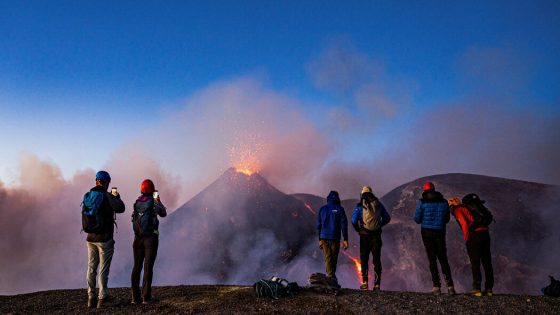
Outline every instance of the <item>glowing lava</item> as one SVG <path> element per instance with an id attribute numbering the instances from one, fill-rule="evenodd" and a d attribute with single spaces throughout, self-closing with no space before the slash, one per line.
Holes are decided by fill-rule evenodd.
<path id="1" fill-rule="evenodd" d="M 235 143 L 230 148 L 230 159 L 234 169 L 238 172 L 249 176 L 260 171 L 261 165 L 259 157 L 262 155 L 263 148 L 262 143 L 258 137 L 245 137 L 236 139 Z"/>
<path id="2" fill-rule="evenodd" d="M 345 251 L 342 251 L 342 253 L 348 257 L 354 264 L 354 268 L 356 272 L 359 283 L 361 283 L 362 279 L 361 274 L 362 269 L 361 268 L 361 264 L 360 260 L 354 257 Z"/>
<path id="3" fill-rule="evenodd" d="M 243 168 L 235 167 L 235 170 L 239 173 L 240 173 L 250 176 L 255 173 L 255 171 L 249 168 Z"/>
<path id="4" fill-rule="evenodd" d="M 304 203 L 305 207 L 311 212 L 314 214 L 316 214 L 316 212 L 312 209 L 310 205 L 306 203 Z"/>

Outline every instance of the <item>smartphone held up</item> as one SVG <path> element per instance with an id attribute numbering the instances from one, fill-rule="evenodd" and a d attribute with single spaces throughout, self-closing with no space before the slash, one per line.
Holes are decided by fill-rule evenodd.
<path id="1" fill-rule="evenodd" d="M 119 195 L 118 194 L 118 192 L 117 187 L 112 187 L 111 190 L 111 194 L 115 196 Z"/>

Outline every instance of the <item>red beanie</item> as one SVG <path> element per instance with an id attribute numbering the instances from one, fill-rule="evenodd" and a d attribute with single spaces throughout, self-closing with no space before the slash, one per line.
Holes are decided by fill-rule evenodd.
<path id="1" fill-rule="evenodd" d="M 426 182 L 423 186 L 423 190 L 425 191 L 430 190 L 434 190 L 435 188 L 433 183 L 431 182 Z"/>
<path id="2" fill-rule="evenodd" d="M 145 179 L 141 184 L 141 193 L 153 193 L 155 190 L 154 183 L 149 179 Z"/>

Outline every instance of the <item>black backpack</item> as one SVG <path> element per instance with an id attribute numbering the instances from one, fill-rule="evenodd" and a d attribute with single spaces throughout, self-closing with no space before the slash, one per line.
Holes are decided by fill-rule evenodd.
<path id="1" fill-rule="evenodd" d="M 158 227 L 157 215 L 155 211 L 153 198 L 143 202 L 137 200 L 134 205 L 134 209 L 132 215 L 133 230 L 136 235 L 152 235 Z"/>
<path id="2" fill-rule="evenodd" d="M 554 278 L 555 277 L 549 276 L 551 283 L 546 287 L 542 289 L 543 294 L 547 296 L 556 297 L 560 297 L 560 281 L 559 281 Z"/>
<path id="3" fill-rule="evenodd" d="M 341 287 L 336 279 L 337 278 L 331 278 L 326 275 L 322 273 L 312 273 L 309 278 L 309 288 L 319 293 L 327 293 L 337 295 L 341 289 Z"/>
<path id="4" fill-rule="evenodd" d="M 484 205 L 485 201 L 480 199 L 478 195 L 474 193 L 465 195 L 462 199 L 462 203 L 468 208 L 471 213 L 473 217 L 473 223 L 470 228 L 484 227 L 488 227 L 494 220 L 493 215 L 489 209 Z"/>
<path id="5" fill-rule="evenodd" d="M 81 204 L 82 222 L 82 230 L 87 233 L 92 233 L 99 234 L 103 232 L 106 228 L 106 223 L 103 216 L 101 212 L 101 208 L 104 200 L 104 192 L 96 191 L 88 191 L 84 196 Z"/>
<path id="6" fill-rule="evenodd" d="M 293 296 L 298 293 L 299 293 L 300 289 L 299 285 L 295 282 L 289 282 L 285 279 L 274 276 L 269 280 L 262 279 L 256 282 L 253 286 L 255 293 L 258 298 L 270 297 L 276 300 L 283 296 Z"/>

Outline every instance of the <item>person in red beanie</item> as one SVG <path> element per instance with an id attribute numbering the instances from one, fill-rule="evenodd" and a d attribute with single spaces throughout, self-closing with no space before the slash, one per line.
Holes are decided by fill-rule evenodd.
<path id="1" fill-rule="evenodd" d="M 137 304 L 141 302 L 146 304 L 154 300 L 151 291 L 151 286 L 153 278 L 153 269 L 157 253 L 159 241 L 159 221 L 157 216 L 164 217 L 167 215 L 165 206 L 162 203 L 154 184 L 150 179 L 146 179 L 140 185 L 141 194 L 135 202 L 132 217 L 133 228 L 135 236 L 133 244 L 134 264 L 131 276 L 132 296 L 132 304 Z M 144 264 L 144 272 L 141 292 L 139 285 L 142 268 Z"/>
<path id="2" fill-rule="evenodd" d="M 450 219 L 450 212 L 448 203 L 441 193 L 435 190 L 434 184 L 430 182 L 426 182 L 423 186 L 422 198 L 418 201 L 414 218 L 415 222 L 421 225 L 421 235 L 425 248 L 429 263 L 429 267 L 432 278 L 433 287 L 432 294 L 441 294 L 441 281 L 437 265 L 438 260 L 448 289 L 448 294 L 453 295 L 455 294 L 454 284 L 451 273 L 451 269 L 448 260 L 446 242 L 446 226 Z"/>

